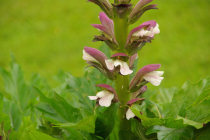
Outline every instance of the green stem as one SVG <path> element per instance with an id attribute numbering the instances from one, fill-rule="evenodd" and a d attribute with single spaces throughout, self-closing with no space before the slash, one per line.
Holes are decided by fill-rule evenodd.
<path id="1" fill-rule="evenodd" d="M 119 127 L 119 136 L 120 140 L 126 139 L 127 140 L 131 140 L 135 137 L 131 130 L 131 121 L 128 121 L 125 116 L 126 116 L 126 112 L 128 108 L 127 106 L 127 102 L 131 99 L 131 94 L 129 91 L 129 76 L 126 76 L 118 74 L 115 81 L 115 88 L 118 95 L 118 97 L 120 104 L 120 108 L 118 109 Z M 116 14 L 114 18 L 114 22 L 115 28 L 114 26 L 115 32 L 115 36 L 119 46 L 117 47 L 120 49 L 116 50 L 120 52 L 126 53 L 125 46 L 127 40 L 128 32 L 128 25 L 127 18 L 125 15 L 123 18 L 119 16 Z M 139 133 L 139 137 L 143 140 L 147 140 L 144 134 L 144 131 L 138 130 L 141 131 L 137 133 Z"/>
<path id="2" fill-rule="evenodd" d="M 118 94 L 118 96 L 121 106 L 125 106 L 130 99 L 129 88 L 129 78 L 128 76 L 118 75 L 117 76 L 117 77 L 115 81 L 115 84 L 116 90 Z"/>
<path id="3" fill-rule="evenodd" d="M 121 18 L 117 16 L 117 17 L 114 18 L 115 30 L 115 36 L 119 46 L 119 50 L 122 52 L 125 52 L 125 48 L 124 50 L 126 42 L 128 33 L 128 28 L 127 17 L 126 19 L 122 18 Z"/>

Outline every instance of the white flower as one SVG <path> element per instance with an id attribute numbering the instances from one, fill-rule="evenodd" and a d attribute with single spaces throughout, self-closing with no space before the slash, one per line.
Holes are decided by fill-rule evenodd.
<path id="1" fill-rule="evenodd" d="M 95 95 L 97 96 L 88 96 L 90 100 L 95 100 L 99 99 L 99 105 L 102 106 L 109 107 L 110 106 L 112 101 L 114 97 L 114 94 L 108 91 L 104 90 L 99 92 Z"/>
<path id="2" fill-rule="evenodd" d="M 98 61 L 90 55 L 84 50 L 83 51 L 83 60 L 87 61 L 96 62 L 98 63 Z"/>
<path id="3" fill-rule="evenodd" d="M 126 113 L 126 119 L 128 120 L 135 117 L 135 115 L 130 108 L 129 108 Z"/>
<path id="4" fill-rule="evenodd" d="M 164 71 L 154 71 L 150 72 L 144 75 L 143 78 L 147 81 L 154 85 L 155 86 L 159 86 L 161 82 L 164 78 L 165 77 L 161 77 L 164 73 Z"/>
<path id="5" fill-rule="evenodd" d="M 159 34 L 160 33 L 159 26 L 157 23 L 156 25 L 153 29 L 153 27 L 150 28 L 150 30 L 141 29 L 141 30 L 133 34 L 133 35 L 138 37 L 138 36 L 142 37 L 145 36 L 154 37 L 155 34 Z"/>
<path id="6" fill-rule="evenodd" d="M 130 70 L 130 69 L 127 63 L 123 61 L 119 60 L 116 60 L 109 59 L 105 60 L 105 62 L 107 66 L 107 67 L 109 70 L 113 70 L 115 67 L 120 66 L 120 73 L 123 75 L 128 75 L 132 73 L 134 71 Z"/>

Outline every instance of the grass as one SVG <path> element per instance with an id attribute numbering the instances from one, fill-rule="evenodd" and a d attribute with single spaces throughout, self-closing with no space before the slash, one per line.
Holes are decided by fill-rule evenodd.
<path id="1" fill-rule="evenodd" d="M 50 79 L 59 69 L 70 72 L 74 75 L 79 76 L 83 74 L 85 63 L 82 59 L 82 50 L 84 46 L 98 47 L 102 43 L 95 43 L 91 42 L 94 35 L 98 34 L 98 31 L 91 27 L 90 24 L 95 23 L 99 23 L 98 14 L 101 10 L 96 6 L 84 0 L 77 1 L 71 0 L 17 0 L 0 0 L 0 66 L 8 67 L 10 59 L 10 53 L 13 53 L 25 72 L 28 78 L 34 73 L 39 73 L 43 76 Z M 153 2 L 159 4 L 159 10 L 148 11 L 139 22 L 132 26 L 133 28 L 144 21 L 155 19 L 160 25 L 161 34 L 156 36 L 152 44 L 147 44 L 144 49 L 140 52 L 140 57 L 139 68 L 146 64 L 157 63 L 162 64 L 162 68 L 165 72 L 165 79 L 163 83 L 164 87 L 178 86 L 187 80 L 196 81 L 204 77 L 209 76 L 210 66 L 209 45 L 210 47 L 210 15 L 209 8 L 210 4 L 209 0 L 161 0 Z"/>

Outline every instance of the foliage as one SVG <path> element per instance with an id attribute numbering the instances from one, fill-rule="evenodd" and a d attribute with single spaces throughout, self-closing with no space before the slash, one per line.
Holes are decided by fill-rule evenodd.
<path id="1" fill-rule="evenodd" d="M 206 78 L 195 84 L 192 84 L 188 82 L 185 83 L 182 88 L 178 89 L 173 88 L 171 89 L 161 89 L 158 91 L 149 91 L 144 94 L 146 100 L 142 106 L 134 105 L 132 108 L 136 115 L 141 119 L 144 126 L 148 128 L 147 134 L 157 133 L 158 139 L 162 140 L 181 139 L 193 139 L 193 131 L 201 128 L 210 121 L 210 114 L 209 110 L 210 102 L 210 89 L 209 85 L 210 81 L 210 78 Z"/>
<path id="2" fill-rule="evenodd" d="M 113 104 L 110 108 L 98 107 L 96 110 L 95 105 L 96 104 L 88 100 L 87 95 L 93 95 L 98 89 L 93 86 L 97 83 L 111 83 L 107 80 L 96 71 L 88 68 L 84 77 L 82 78 L 74 77 L 68 73 L 63 72 L 59 72 L 55 79 L 59 84 L 54 88 L 52 88 L 47 84 L 45 80 L 36 75 L 32 77 L 30 82 L 24 81 L 23 73 L 19 65 L 14 60 L 12 61 L 10 71 L 1 68 L 0 71 L 4 80 L 5 90 L 1 91 L 0 98 L 0 120 L 1 128 L 0 135 L 12 139 L 16 139 L 31 140 L 39 138 L 40 140 L 67 139 L 85 139 L 89 140 L 98 139 L 105 139 L 109 138 L 114 140 L 118 139 L 116 134 L 117 130 L 116 125 L 118 124 L 112 114 L 116 114 L 118 104 Z M 159 140 L 190 140 L 188 139 L 204 140 L 208 137 L 210 116 L 209 108 L 210 98 L 209 86 L 210 84 L 210 78 L 206 78 L 195 84 L 192 84 L 188 82 L 184 84 L 182 88 L 161 89 L 157 91 L 152 90 L 147 92 L 143 95 L 145 100 L 141 106 L 136 105 L 132 106 L 132 109 L 141 120 L 144 126 L 140 126 L 138 120 L 132 119 L 132 131 L 139 135 L 141 135 L 137 129 L 144 129 L 151 139 L 156 133 Z"/>

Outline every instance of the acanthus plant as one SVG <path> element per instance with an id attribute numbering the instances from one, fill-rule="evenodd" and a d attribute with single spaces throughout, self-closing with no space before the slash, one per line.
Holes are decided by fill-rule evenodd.
<path id="1" fill-rule="evenodd" d="M 113 82 L 114 87 L 104 84 L 96 85 L 103 89 L 94 96 L 89 96 L 89 100 L 95 100 L 99 106 L 108 107 L 112 104 L 119 103 L 118 114 L 117 114 L 119 121 L 119 138 L 124 140 L 127 136 L 126 135 L 131 127 L 129 121 L 131 118 L 135 118 L 135 114 L 133 112 L 131 108 L 134 105 L 143 103 L 145 99 L 140 97 L 147 89 L 146 84 L 150 83 L 155 86 L 159 86 L 161 82 L 164 78 L 162 76 L 164 72 L 162 71 L 156 71 L 162 66 L 159 64 L 151 64 L 147 65 L 142 68 L 136 73 L 134 77 L 131 77 L 134 67 L 134 62 L 138 57 L 138 53 L 144 45 L 154 39 L 155 35 L 160 33 L 159 26 L 157 22 L 153 20 L 145 22 L 133 29 L 129 32 L 129 26 L 137 21 L 142 15 L 146 11 L 152 9 L 157 9 L 156 5 L 147 5 L 153 0 L 140 0 L 133 9 L 131 3 L 130 5 L 130 0 L 115 0 L 112 5 L 108 0 L 88 0 L 94 3 L 101 7 L 104 12 L 99 13 L 99 17 L 101 24 L 92 24 L 93 27 L 99 30 L 101 34 L 94 37 L 94 41 L 104 41 L 111 50 L 113 55 L 109 58 L 102 52 L 94 48 L 88 47 L 84 47 L 83 54 L 83 59 L 91 66 L 95 67 L 103 74 Z M 142 140 L 146 137 L 142 135 Z M 140 119 L 138 123 L 141 123 Z"/>
<path id="2" fill-rule="evenodd" d="M 83 77 L 75 77 L 69 73 L 60 71 L 55 77 L 57 85 L 52 88 L 46 81 L 37 74 L 33 75 L 30 82 L 26 82 L 22 71 L 13 56 L 9 71 L 0 66 L 0 72 L 5 86 L 4 90 L 0 90 L 0 140 L 31 140 L 35 139 L 46 140 L 54 140 L 58 139 L 67 140 L 151 140 L 155 139 L 162 140 L 202 140 L 209 139 L 210 123 L 210 78 L 204 79 L 194 84 L 187 82 L 180 88 L 156 88 L 152 89 L 148 88 L 148 83 L 152 86 L 159 86 L 164 78 L 163 76 L 164 72 L 160 70 L 161 64 L 148 64 L 137 70 L 136 66 L 138 58 L 141 49 L 146 43 L 150 43 L 155 36 L 160 33 L 159 26 L 156 21 L 152 20 L 144 22 L 140 25 L 129 31 L 129 26 L 137 21 L 145 11 L 157 8 L 154 4 L 148 5 L 153 0 L 141 0 L 134 6 L 130 5 L 130 0 L 115 0 L 113 5 L 107 0 L 88 0 L 100 6 L 104 11 L 99 14 L 100 24 L 92 24 L 93 27 L 99 30 L 101 34 L 94 37 L 94 41 L 104 41 L 107 45 L 100 49 L 104 51 L 89 47 L 84 47 L 83 52 L 83 59 L 94 69 L 88 69 L 85 73 Z"/>

